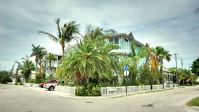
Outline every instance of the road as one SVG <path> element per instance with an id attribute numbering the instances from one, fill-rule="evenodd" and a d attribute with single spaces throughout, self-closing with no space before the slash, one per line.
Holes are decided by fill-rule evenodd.
<path id="1" fill-rule="evenodd" d="M 148 93 L 115 98 L 103 98 L 99 97 L 93 98 L 79 98 L 61 97 L 57 95 L 51 94 L 44 92 L 34 90 L 27 87 L 12 85 L 4 85 L 0 84 L 0 112 L 199 112 L 199 107 L 189 107 L 185 105 L 186 102 L 195 97 L 199 96 L 199 86 L 188 87 L 182 88 L 176 88 L 176 89 L 159 92 Z"/>

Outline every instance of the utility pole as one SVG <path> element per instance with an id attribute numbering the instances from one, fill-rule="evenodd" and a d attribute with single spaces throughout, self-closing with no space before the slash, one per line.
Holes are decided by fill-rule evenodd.
<path id="1" fill-rule="evenodd" d="M 183 67 L 183 59 L 181 59 L 182 72 L 183 80 L 183 87 L 184 85 L 184 73 L 183 70 L 184 72 Z"/>
<path id="2" fill-rule="evenodd" d="M 175 55 L 176 67 L 176 77 L 177 85 L 179 81 L 178 80 L 178 75 L 177 71 L 178 73 L 177 66 L 177 55 L 179 54 L 175 53 L 174 55 Z M 178 86 L 179 86 L 179 85 L 178 84 Z"/>

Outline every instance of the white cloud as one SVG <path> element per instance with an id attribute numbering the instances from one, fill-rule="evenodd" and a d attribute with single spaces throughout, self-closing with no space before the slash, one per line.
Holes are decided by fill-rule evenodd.
<path id="1" fill-rule="evenodd" d="M 29 1 L 19 0 L 8 0 L 10 1 L 0 0 L 0 17 L 2 22 L 0 24 L 0 42 L 1 40 L 0 49 L 0 63 L 8 69 L 12 66 L 2 61 L 8 59 L 11 63 L 15 60 L 19 60 L 26 54 L 30 54 L 32 48 L 31 44 L 40 45 L 46 48 L 49 52 L 60 53 L 61 51 L 61 46 L 51 40 L 45 35 L 37 34 L 38 30 L 46 31 L 56 36 L 57 34 L 57 27 L 54 21 L 55 18 L 60 17 L 61 19 L 60 26 L 67 22 L 74 20 L 81 25 L 80 29 L 81 33 L 84 33 L 84 29 L 87 24 L 91 24 L 107 29 L 111 28 L 116 30 L 119 32 L 128 32 L 132 31 L 135 38 L 144 44 L 149 42 L 153 47 L 158 46 L 162 46 L 169 50 L 172 54 L 179 53 L 181 58 L 190 63 L 199 56 L 199 52 L 197 42 L 199 41 L 198 37 L 199 33 L 199 15 L 194 13 L 195 9 L 198 7 L 199 1 L 195 0 L 190 1 L 184 0 L 169 0 L 165 1 L 155 0 L 150 1 L 146 0 L 139 1 L 137 0 L 108 0 L 110 1 L 104 0 L 98 1 L 88 0 L 80 1 L 56 0 L 52 1 L 40 0 Z M 175 65 L 175 62 L 171 61 L 169 66 Z"/>

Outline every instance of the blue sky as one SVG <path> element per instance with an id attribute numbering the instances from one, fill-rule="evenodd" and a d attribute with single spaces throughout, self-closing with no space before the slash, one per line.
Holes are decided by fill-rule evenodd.
<path id="1" fill-rule="evenodd" d="M 21 58 L 31 54 L 32 44 L 41 46 L 46 48 L 48 52 L 56 53 L 57 54 L 61 53 L 61 46 L 51 40 L 46 36 L 37 34 L 38 30 L 49 32 L 55 35 L 57 34 L 56 24 L 54 23 L 55 18 L 61 18 L 61 26 L 65 23 L 71 21 L 75 21 L 81 25 L 80 30 L 83 35 L 86 25 L 91 24 L 106 29 L 114 29 L 119 32 L 128 32 L 132 31 L 135 39 L 143 43 L 150 43 L 151 47 L 161 46 L 170 51 L 171 54 L 178 53 L 178 66 L 180 66 L 180 59 L 183 59 L 184 68 L 189 68 L 189 66 L 195 59 L 199 57 L 199 50 L 198 46 L 199 38 L 199 13 L 195 14 L 194 12 L 199 6 L 199 1 L 197 0 L 151 0 L 101 0 L 97 1 L 93 0 L 78 0 L 74 1 L 70 0 L 28 0 L 0 0 L 0 69 L 10 70 L 15 60 L 21 61 Z M 175 67 L 175 61 L 173 55 L 170 62 L 165 62 L 165 67 Z"/>

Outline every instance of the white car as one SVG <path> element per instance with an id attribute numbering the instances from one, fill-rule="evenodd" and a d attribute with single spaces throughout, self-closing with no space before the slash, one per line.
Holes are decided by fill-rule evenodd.
<path id="1" fill-rule="evenodd" d="M 52 91 L 56 88 L 57 84 L 58 83 L 47 83 L 46 85 L 45 83 L 43 87 L 49 90 L 50 91 Z"/>

